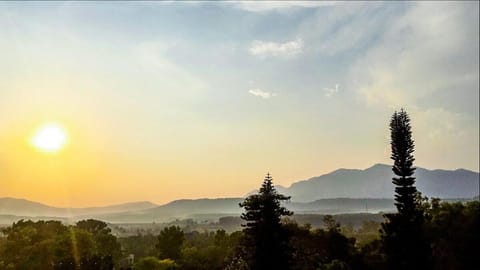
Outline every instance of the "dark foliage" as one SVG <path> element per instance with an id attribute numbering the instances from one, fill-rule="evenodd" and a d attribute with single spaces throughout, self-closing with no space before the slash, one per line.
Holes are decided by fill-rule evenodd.
<path id="1" fill-rule="evenodd" d="M 181 258 L 181 250 L 183 243 L 185 239 L 184 233 L 180 227 L 176 226 L 167 227 L 161 231 L 158 237 L 157 250 L 158 248 L 160 258 L 167 259 L 177 260 Z"/>
<path id="2" fill-rule="evenodd" d="M 478 256 L 480 239 L 480 204 L 479 200 L 466 203 L 457 202 L 453 203 L 442 202 L 438 199 L 433 199 L 429 202 L 424 198 L 422 206 L 426 214 L 427 219 L 425 232 L 431 241 L 433 257 L 433 268 L 440 270 L 467 269 L 476 269 L 480 262 L 480 256 Z"/>
<path id="3" fill-rule="evenodd" d="M 292 248 L 292 257 L 290 266 L 292 270 L 323 269 L 365 269 L 362 263 L 360 255 L 355 248 L 355 239 L 347 237 L 341 234 L 337 226 L 326 230 L 320 229 L 312 230 L 309 225 L 299 227 L 296 223 L 288 223 L 286 226 L 291 236 L 290 241 Z M 343 268 L 339 268 L 340 264 Z"/>
<path id="4" fill-rule="evenodd" d="M 247 197 L 244 202 L 239 205 L 245 209 L 245 213 L 240 217 L 247 222 L 243 231 L 245 236 L 242 242 L 243 253 L 243 257 L 250 269 L 254 270 L 259 269 L 289 269 L 289 257 L 290 251 L 288 234 L 281 222 L 282 216 L 289 216 L 294 214 L 281 205 L 282 201 L 286 201 L 290 198 L 278 193 L 273 185 L 271 176 L 267 174 L 258 193 Z"/>
<path id="5" fill-rule="evenodd" d="M 104 222 L 94 220 L 82 221 L 75 226 L 67 226 L 58 221 L 40 221 L 36 222 L 19 220 L 20 221 L 2 230 L 3 233 L 6 237 L 3 247 L 0 251 L 0 269 L 79 269 L 84 270 L 97 269 L 101 270 L 113 268 L 120 255 L 120 247 L 116 240 L 115 236 L 111 235 Z M 86 228 L 100 227 L 104 230 L 95 230 L 92 232 Z"/>
<path id="6" fill-rule="evenodd" d="M 94 227 L 95 222 L 81 223 L 81 229 L 76 226 L 66 226 L 56 221 L 42 221 L 38 222 L 22 221 L 3 229 L 4 237 L 0 237 L 0 269 L 112 269 L 118 258 L 99 255 L 98 248 L 106 245 L 97 245 L 93 232 L 107 231 L 87 229 Z M 295 270 L 324 269 L 364 269 L 381 270 L 392 269 L 385 262 L 385 254 L 383 250 L 383 243 L 378 234 L 378 222 L 366 222 L 356 230 L 348 225 L 340 226 L 332 216 L 324 216 L 324 229 L 314 229 L 309 225 L 300 226 L 296 223 L 287 219 L 282 221 L 282 225 L 289 238 L 289 269 Z M 123 258 L 130 254 L 135 255 L 135 265 L 122 264 L 123 269 L 162 269 L 193 270 L 250 269 L 243 257 L 235 256 L 236 248 L 243 237 L 243 232 L 239 231 L 229 234 L 222 230 L 207 232 L 188 231 L 184 233 L 184 239 L 181 249 L 181 256 L 176 260 L 158 258 L 158 251 L 155 247 L 159 239 L 152 234 L 132 236 L 118 239 L 122 246 Z M 447 203 L 434 199 L 417 200 L 417 205 L 425 213 L 424 234 L 430 241 L 434 255 L 432 259 L 433 270 L 471 269 L 480 264 L 477 245 L 480 240 L 480 201 Z M 72 232 L 75 236 L 75 252 L 73 248 Z"/>
<path id="7" fill-rule="evenodd" d="M 430 260 L 431 256 L 429 243 L 424 232 L 424 217 L 423 212 L 418 205 L 417 199 L 418 193 L 415 186 L 415 179 L 413 176 L 415 169 L 413 166 L 414 156 L 413 157 L 414 147 L 410 123 L 410 119 L 407 113 L 403 109 L 399 112 L 395 112 L 392 116 L 390 124 L 391 138 L 391 158 L 394 162 L 392 169 L 394 173 L 397 177 L 392 178 L 395 186 L 395 204 L 398 210 L 398 213 L 386 215 L 387 220 L 382 226 L 382 236 L 387 262 L 389 269 L 430 269 Z"/>
<path id="8" fill-rule="evenodd" d="M 394 162 L 392 169 L 394 174 L 398 176 L 393 178 L 393 183 L 395 186 L 395 204 L 400 214 L 411 217 L 415 215 L 415 211 L 417 210 L 415 198 L 417 191 L 415 185 L 415 177 L 413 177 L 415 169 L 413 166 L 414 158 L 413 154 L 414 150 L 414 140 L 413 142 L 410 123 L 410 119 L 407 113 L 403 109 L 399 112 L 395 112 L 392 117 L 390 124 L 391 138 L 391 158 Z"/>
<path id="9" fill-rule="evenodd" d="M 132 254 L 139 258 L 146 257 L 153 257 L 158 256 L 158 250 L 156 246 L 158 242 L 158 238 L 154 235 L 150 234 L 137 234 L 137 235 L 126 237 L 119 238 L 118 240 L 121 245 L 125 255 Z"/>

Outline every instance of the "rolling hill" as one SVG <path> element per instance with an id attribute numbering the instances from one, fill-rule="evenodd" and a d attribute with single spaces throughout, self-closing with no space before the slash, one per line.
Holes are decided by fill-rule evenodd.
<path id="1" fill-rule="evenodd" d="M 139 211 L 135 211 L 123 213 L 116 213 L 96 216 L 96 218 L 114 223 L 133 223 L 156 222 L 165 222 L 180 219 L 190 218 L 199 220 L 206 219 L 217 219 L 224 216 L 239 216 L 244 210 L 239 207 L 239 203 L 243 201 L 243 198 L 222 198 L 219 199 L 178 200 L 158 207 Z M 368 212 L 372 213 L 396 211 L 392 199 L 363 199 L 335 198 L 333 199 L 323 199 L 307 203 L 299 202 L 287 202 L 286 207 L 298 214 L 331 214 Z"/>
<path id="2" fill-rule="evenodd" d="M 121 212 L 142 210 L 159 206 L 150 202 L 133 202 L 101 207 L 75 208 L 64 208 L 49 206 L 44 204 L 23 199 L 11 198 L 7 197 L 5 198 L 0 198 L 0 215 L 30 216 L 32 217 L 39 216 L 68 217 L 86 215 L 94 215 Z"/>

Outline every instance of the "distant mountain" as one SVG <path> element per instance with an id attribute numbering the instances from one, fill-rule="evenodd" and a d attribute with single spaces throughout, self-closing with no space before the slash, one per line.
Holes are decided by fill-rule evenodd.
<path id="1" fill-rule="evenodd" d="M 278 190 L 284 194 L 291 196 L 291 200 L 297 202 L 306 202 L 328 198 L 393 198 L 394 192 L 394 187 L 391 180 L 393 176 L 391 166 L 382 164 L 377 164 L 364 170 L 352 169 L 339 169 L 327 174 L 294 183 L 288 188 L 278 186 Z M 445 199 L 462 198 L 472 198 L 479 194 L 479 173 L 463 169 L 451 170 L 430 170 L 422 168 L 417 168 L 415 173 L 417 189 L 424 195 L 430 197 L 436 197 Z"/>
<path id="2" fill-rule="evenodd" d="M 198 220 L 209 219 L 217 219 L 224 216 L 239 216 L 244 210 L 238 206 L 245 198 L 196 199 L 194 200 L 176 200 L 161 206 L 151 207 L 154 204 L 132 203 L 107 207 L 75 209 L 57 208 L 38 203 L 20 199 L 2 198 L 0 201 L 0 224 L 7 224 L 20 219 L 28 219 L 37 220 L 46 218 L 73 222 L 80 219 L 94 218 L 114 223 L 136 223 L 165 222 L 180 219 L 190 218 Z M 334 199 L 324 199 L 306 203 L 290 202 L 285 203 L 287 207 L 298 214 L 327 214 L 373 212 L 371 213 L 394 211 L 393 199 L 358 199 L 336 198 Z M 126 206 L 130 210 L 118 211 L 122 206 Z M 149 208 L 137 208 L 133 206 L 144 206 Z M 71 215 L 66 215 L 67 211 L 70 211 Z"/>
<path id="3" fill-rule="evenodd" d="M 23 199 L 11 198 L 0 198 L 0 215 L 30 216 L 32 217 L 41 216 L 64 217 L 68 217 L 86 215 L 94 215 L 121 212 L 142 210 L 159 206 L 150 202 L 134 202 L 115 205 L 100 207 L 78 208 L 62 208 L 50 206 L 44 204 Z"/>
<path id="4" fill-rule="evenodd" d="M 393 175 L 389 165 L 378 164 L 364 170 L 350 169 L 340 169 L 328 174 L 295 183 L 287 188 L 278 186 L 277 190 L 281 193 L 292 196 L 291 201 L 285 204 L 288 208 L 298 214 L 329 214 L 369 212 L 374 213 L 396 211 L 393 203 L 394 187 L 391 181 Z M 88 218 L 94 218 L 114 223 L 128 223 L 163 222 L 186 218 L 203 219 L 210 219 L 225 216 L 239 216 L 243 210 L 238 205 L 244 198 L 197 199 L 193 200 L 178 200 L 159 206 L 149 202 L 135 202 L 103 207 L 81 208 L 60 208 L 21 199 L 5 198 L 0 198 L 0 222 L 16 220 L 31 217 L 37 219 L 44 217 L 51 217 L 56 219 L 73 221 Z M 438 197 L 444 199 L 467 199 L 478 198 L 479 188 L 479 173 L 462 169 L 454 170 L 429 170 L 422 168 L 417 168 L 415 175 L 417 179 L 416 186 L 425 195 L 429 197 Z"/>
<path id="5" fill-rule="evenodd" d="M 116 213 L 97 216 L 97 218 L 111 222 L 122 223 L 160 222 L 171 221 L 177 219 L 189 218 L 198 215 L 214 214 L 219 216 L 234 215 L 239 215 L 242 209 L 239 207 L 239 203 L 243 201 L 243 198 L 221 198 L 217 199 L 213 199 L 177 200 L 154 208 L 138 211 L 133 211 L 120 213 Z"/>
<path id="6" fill-rule="evenodd" d="M 223 198 L 221 199 L 178 200 L 158 207 L 140 211 L 136 211 L 121 213 L 117 213 L 95 216 L 97 218 L 114 223 L 133 223 L 156 222 L 165 222 L 180 219 L 190 218 L 199 220 L 204 219 L 212 219 L 224 216 L 239 216 L 244 210 L 239 207 L 239 203 L 243 201 L 243 198 Z M 395 211 L 393 199 L 363 199 L 335 198 L 333 199 L 324 199 L 306 203 L 298 202 L 287 202 L 286 207 L 298 214 L 328 214 L 351 213 L 363 213 L 367 212 L 374 213 Z"/>
<path id="7" fill-rule="evenodd" d="M 287 202 L 286 207 L 296 213 L 307 214 L 329 214 L 352 213 L 366 213 L 391 212 L 396 211 L 393 199 L 373 198 L 335 198 L 331 199 L 322 199 L 311 202 L 304 203 L 300 202 Z"/>

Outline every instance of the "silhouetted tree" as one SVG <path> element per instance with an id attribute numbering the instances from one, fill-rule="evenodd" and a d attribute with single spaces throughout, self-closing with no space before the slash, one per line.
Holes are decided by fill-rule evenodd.
<path id="1" fill-rule="evenodd" d="M 244 226 L 244 232 L 245 236 L 243 243 L 245 259 L 250 269 L 254 270 L 275 269 L 279 270 L 284 269 L 289 269 L 289 260 L 290 254 L 289 241 L 287 232 L 281 223 L 282 216 L 289 216 L 293 214 L 280 204 L 283 201 L 289 200 L 290 197 L 285 196 L 278 193 L 273 185 L 271 175 L 267 174 L 258 193 L 247 197 L 243 203 L 239 205 L 245 208 L 245 213 L 240 217 L 247 222 Z"/>
<path id="2" fill-rule="evenodd" d="M 414 158 L 413 154 L 414 150 L 414 143 L 411 130 L 410 119 L 407 113 L 403 109 L 399 112 L 395 112 L 392 117 L 390 123 L 391 137 L 391 158 L 394 162 L 392 170 L 397 177 L 392 178 L 395 186 L 395 204 L 399 213 L 386 215 L 387 221 L 382 224 L 382 239 L 389 269 L 429 269 L 429 262 L 430 258 L 429 245 L 424 233 L 424 219 L 423 212 L 419 206 L 417 199 L 418 193 L 415 185 L 415 177 L 413 177 L 415 169 L 413 166 Z"/>
<path id="3" fill-rule="evenodd" d="M 412 216 L 417 209 L 415 197 L 417 192 L 415 185 L 415 177 L 413 177 L 415 169 L 413 166 L 414 158 L 413 154 L 414 150 L 414 143 L 411 130 L 409 115 L 402 109 L 400 112 L 395 112 L 392 117 L 390 124 L 391 138 L 391 158 L 394 162 L 392 169 L 394 174 L 398 176 L 393 178 L 393 184 L 396 185 L 395 190 L 395 204 L 400 214 L 407 216 Z"/>

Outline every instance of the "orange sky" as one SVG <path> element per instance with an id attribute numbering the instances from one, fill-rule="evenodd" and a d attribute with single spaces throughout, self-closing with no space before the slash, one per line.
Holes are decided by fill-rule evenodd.
<path id="1" fill-rule="evenodd" d="M 337 2 L 325 5 L 292 1 L 266 4 L 201 2 L 195 3 L 163 2 L 159 3 L 31 2 L 26 3 L 0 2 L 0 197 L 24 198 L 57 206 L 95 206 L 133 201 L 167 202 L 175 199 L 242 196 L 258 187 L 267 171 L 273 175 L 275 184 L 286 185 L 341 168 L 366 168 L 378 163 L 389 163 L 389 120 L 392 112 L 404 107 L 411 116 L 416 147 L 416 165 L 428 168 L 479 170 L 479 99 L 478 2 L 432 2 L 362 3 Z M 68 134 L 68 145 L 58 153 L 39 152 L 29 142 L 34 131 L 43 123 L 56 122 L 63 126 Z"/>

